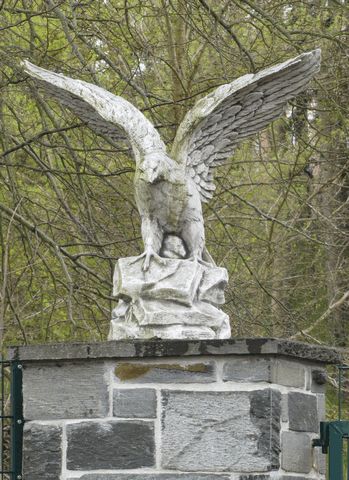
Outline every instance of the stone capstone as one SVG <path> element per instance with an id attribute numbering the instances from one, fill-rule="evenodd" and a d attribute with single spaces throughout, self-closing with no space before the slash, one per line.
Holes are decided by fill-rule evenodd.
<path id="1" fill-rule="evenodd" d="M 134 418 L 155 418 L 157 405 L 156 393 L 156 389 L 137 388 L 133 389 L 115 389 L 113 392 L 113 414 L 115 417 Z"/>
<path id="2" fill-rule="evenodd" d="M 180 339 L 219 339 L 230 338 L 231 333 L 230 329 L 229 318 L 218 306 L 224 303 L 224 290 L 228 281 L 227 269 L 200 263 L 185 259 L 164 258 L 161 262 L 153 258 L 148 271 L 143 271 L 143 259 L 139 257 L 120 258 L 116 265 L 113 282 L 114 286 L 113 293 L 119 302 L 112 315 L 112 321 L 109 339 L 145 338 Z"/>
<path id="3" fill-rule="evenodd" d="M 277 413 L 280 409 L 280 394 L 271 389 L 249 392 L 192 392 L 166 390 L 162 392 L 162 469 L 175 469 L 183 471 L 194 471 L 198 470 L 220 472 L 228 471 L 252 472 L 257 470 L 262 471 L 268 471 L 276 466 L 279 449 L 279 440 L 280 421 Z"/>
<path id="4" fill-rule="evenodd" d="M 29 422 L 24 426 L 23 449 L 23 468 L 26 480 L 58 480 L 61 472 L 62 452 L 61 446 L 62 440 L 62 432 L 60 426 L 47 425 L 37 424 L 33 422 Z"/>
<path id="5" fill-rule="evenodd" d="M 155 463 L 154 427 L 153 422 L 137 420 L 133 421 L 115 421 L 83 422 L 67 425 L 67 468 L 74 471 L 79 470 L 84 470 L 133 469 L 145 467 L 153 467 Z"/>
<path id="6" fill-rule="evenodd" d="M 315 345 L 275 338 L 236 338 L 221 340 L 162 340 L 158 339 L 148 340 L 109 341 L 105 342 L 65 343 L 38 345 L 16 346 L 9 348 L 8 355 L 10 360 L 43 362 L 50 361 L 67 361 L 92 359 L 96 360 L 100 359 L 166 357 L 181 356 L 196 356 L 207 355 L 215 357 L 225 355 L 233 356 L 270 355 L 292 358 L 297 360 L 298 368 L 303 367 L 298 363 L 303 360 L 307 360 L 319 364 L 339 364 L 344 362 L 343 352 L 323 345 Z"/>
<path id="7" fill-rule="evenodd" d="M 105 378 L 106 370 L 103 362 L 84 363 L 80 362 L 73 362 L 66 365 L 51 363 L 40 365 L 25 365 L 23 369 L 23 377 L 24 419 L 29 420 L 42 420 L 72 418 L 90 418 L 103 417 L 108 414 L 108 388 Z"/>

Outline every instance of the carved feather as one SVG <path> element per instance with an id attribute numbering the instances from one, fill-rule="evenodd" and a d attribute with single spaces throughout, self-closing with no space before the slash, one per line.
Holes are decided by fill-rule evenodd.
<path id="1" fill-rule="evenodd" d="M 314 50 L 280 64 L 264 70 L 254 75 L 248 74 L 230 83 L 219 87 L 207 96 L 199 101 L 186 115 L 177 132 L 172 151 L 172 156 L 180 162 L 184 162 L 187 167 L 187 174 L 193 178 L 204 202 L 211 198 L 214 189 L 213 180 L 213 172 L 215 167 L 225 162 L 232 154 L 234 149 L 240 141 L 260 131 L 281 115 L 288 101 L 304 90 L 306 86 L 320 67 L 320 50 Z"/>
<path id="2" fill-rule="evenodd" d="M 165 152 L 166 148 L 158 133 L 149 120 L 135 107 L 123 98 L 116 96 L 100 87 L 80 80 L 72 79 L 63 75 L 52 72 L 36 66 L 25 60 L 23 64 L 25 70 L 47 94 L 55 99 L 72 111 L 91 127 L 91 129 L 97 133 L 105 136 L 114 142 L 127 141 L 136 153 L 140 155 L 156 150 Z"/>

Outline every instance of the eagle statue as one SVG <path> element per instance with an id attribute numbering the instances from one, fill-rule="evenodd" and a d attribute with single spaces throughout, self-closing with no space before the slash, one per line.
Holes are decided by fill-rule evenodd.
<path id="1" fill-rule="evenodd" d="M 216 265 L 205 247 L 204 225 L 201 202 L 209 202 L 215 190 L 214 179 L 215 168 L 225 163 L 231 157 L 236 146 L 243 140 L 259 132 L 282 114 L 288 101 L 304 90 L 320 66 L 320 50 L 314 50 L 300 55 L 283 63 L 265 69 L 255 74 L 247 74 L 227 84 L 221 85 L 205 97 L 199 100 L 185 116 L 177 131 L 170 154 L 152 123 L 132 104 L 98 86 L 43 69 L 27 61 L 22 62 L 24 69 L 46 93 L 76 114 L 96 133 L 110 138 L 114 142 L 127 141 L 132 150 L 136 165 L 134 180 L 136 204 L 140 214 L 144 252 L 141 257 L 143 273 L 149 271 L 153 261 L 161 265 L 169 258 L 185 259 L 204 266 Z"/>

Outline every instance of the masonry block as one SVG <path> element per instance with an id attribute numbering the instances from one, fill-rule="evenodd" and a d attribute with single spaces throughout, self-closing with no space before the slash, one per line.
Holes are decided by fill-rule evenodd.
<path id="1" fill-rule="evenodd" d="M 247 358 L 232 358 L 225 362 L 223 368 L 223 379 L 226 383 L 228 381 L 243 382 L 270 382 L 271 378 L 271 364 L 270 359 L 257 357 L 249 357 Z"/>
<path id="2" fill-rule="evenodd" d="M 157 402 L 156 393 L 156 389 L 137 388 L 132 389 L 115 389 L 113 393 L 113 414 L 115 417 L 134 418 L 156 418 Z"/>
<path id="3" fill-rule="evenodd" d="M 26 420 L 37 420 L 105 417 L 108 413 L 108 391 L 106 379 L 106 369 L 103 362 L 80 362 L 63 364 L 57 363 L 33 366 L 29 364 L 23 368 L 23 382 L 24 416 Z"/>
<path id="4" fill-rule="evenodd" d="M 241 382 L 265 382 L 278 384 L 291 387 L 304 388 L 305 382 L 306 368 L 294 362 L 282 358 L 276 359 L 264 356 L 256 357 L 250 356 L 246 358 L 231 358 L 223 364 L 223 380 L 226 382 L 230 381 Z"/>
<path id="5" fill-rule="evenodd" d="M 326 399 L 325 394 L 317 394 L 317 402 L 318 418 L 319 422 L 327 420 L 326 419 Z"/>
<path id="6" fill-rule="evenodd" d="M 282 394 L 281 407 L 281 418 L 282 422 L 288 422 L 288 394 L 286 393 L 284 394 Z"/>
<path id="7" fill-rule="evenodd" d="M 156 473 L 154 474 L 89 474 L 79 477 L 79 480 L 231 480 L 231 476 L 224 474 L 192 474 L 194 473 L 186 474 L 176 474 Z M 77 480 L 72 478 L 70 480 Z M 254 477 L 255 480 L 258 477 Z"/>
<path id="8" fill-rule="evenodd" d="M 162 468 L 167 469 L 176 469 L 182 471 L 213 471 L 218 472 L 226 470 L 247 472 L 260 471 L 267 471 L 276 466 L 278 462 L 280 418 L 280 393 L 270 389 L 265 389 L 252 392 L 207 392 L 163 391 L 162 396 L 163 415 L 162 420 Z"/>
<path id="9" fill-rule="evenodd" d="M 147 467 L 153 467 L 155 463 L 154 427 L 153 422 L 138 421 L 118 421 L 84 422 L 67 425 L 67 465 L 69 470 L 84 470 L 133 469 Z"/>
<path id="10" fill-rule="evenodd" d="M 275 478 L 277 479 L 274 480 L 318 480 L 317 478 L 306 476 L 308 477 L 302 476 L 295 476 L 283 475 Z"/>
<path id="11" fill-rule="evenodd" d="M 23 468 L 26 480 L 59 480 L 62 467 L 62 451 L 61 449 L 62 435 L 61 427 L 57 426 L 37 424 L 33 422 L 30 422 L 25 425 L 23 443 Z"/>
<path id="12" fill-rule="evenodd" d="M 321 448 L 314 448 L 313 452 L 313 456 L 314 460 L 313 461 L 313 468 L 321 474 L 324 475 L 327 473 L 327 455 L 322 453 Z"/>
<path id="13" fill-rule="evenodd" d="M 315 395 L 310 395 L 297 392 L 290 392 L 288 395 L 288 407 L 289 425 L 289 429 L 294 431 L 317 432 L 319 431 L 319 424 L 317 410 L 317 399 Z"/>
<path id="14" fill-rule="evenodd" d="M 278 384 L 291 387 L 304 388 L 305 384 L 305 380 L 306 368 L 298 363 L 283 359 L 276 359 L 273 363 L 272 373 L 271 378 L 272 383 Z"/>
<path id="15" fill-rule="evenodd" d="M 239 477 L 239 480 L 269 480 L 271 477 L 268 475 L 263 475 L 259 474 L 253 475 L 254 474 L 250 475 L 243 475 Z"/>
<path id="16" fill-rule="evenodd" d="M 209 383 L 215 381 L 215 362 L 198 362 L 192 363 L 176 361 L 169 363 L 165 362 L 161 363 L 132 363 L 121 362 L 117 364 L 114 371 L 116 377 L 120 383 Z"/>
<path id="17" fill-rule="evenodd" d="M 281 466 L 285 471 L 297 473 L 309 473 L 312 468 L 312 439 L 310 435 L 306 433 L 296 432 L 282 432 L 282 459 Z"/>

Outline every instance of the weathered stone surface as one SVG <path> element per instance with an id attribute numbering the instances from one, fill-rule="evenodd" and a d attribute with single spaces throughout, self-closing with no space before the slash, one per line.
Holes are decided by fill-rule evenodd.
<path id="1" fill-rule="evenodd" d="M 315 395 L 310 395 L 297 392 L 289 392 L 288 397 L 288 405 L 289 427 L 290 430 L 299 431 L 318 432 L 319 428 L 319 424 L 317 410 L 317 399 Z"/>
<path id="2" fill-rule="evenodd" d="M 62 436 L 61 427 L 57 426 L 37 424 L 33 422 L 27 423 L 24 428 L 23 451 L 23 470 L 26 480 L 59 480 L 61 471 L 61 457 L 62 453 L 61 446 Z"/>
<path id="3" fill-rule="evenodd" d="M 228 278 L 226 269 L 208 265 L 208 266 L 185 259 L 166 259 L 162 262 L 154 261 L 146 272 L 143 268 L 143 261 L 140 257 L 120 258 L 116 266 L 114 276 L 114 294 L 119 300 L 118 306 L 113 310 L 111 328 L 108 339 L 147 338 L 200 338 L 204 339 L 229 338 L 231 333 L 228 315 L 214 306 L 224 303 L 224 291 Z"/>
<path id="4" fill-rule="evenodd" d="M 327 458 L 326 460 L 327 455 L 322 453 L 321 448 L 317 447 L 313 449 L 314 463 L 313 465 L 315 470 L 324 475 L 327 473 Z"/>
<path id="5" fill-rule="evenodd" d="M 179 237 L 175 235 L 167 234 L 164 239 L 161 251 L 161 256 L 166 258 L 170 258 L 185 259 L 187 255 L 187 252 L 183 241 Z"/>
<path id="6" fill-rule="evenodd" d="M 228 281 L 228 273 L 225 268 L 217 267 L 213 269 L 209 269 L 205 267 L 203 277 L 200 284 L 198 292 L 198 300 L 218 305 L 225 303 L 224 291 L 227 285 Z"/>
<path id="7" fill-rule="evenodd" d="M 328 363 L 337 363 L 338 360 L 343 362 L 343 357 L 344 353 L 339 350 L 333 349 L 329 347 L 319 347 L 316 345 L 310 344 L 306 344 L 302 342 L 296 342 L 289 340 L 282 340 L 278 346 L 278 354 L 297 358 L 298 360 L 302 358 L 311 360 L 317 362 Z"/>
<path id="8" fill-rule="evenodd" d="M 288 393 L 284 394 L 282 394 L 281 407 L 281 418 L 282 422 L 288 422 Z"/>
<path id="9" fill-rule="evenodd" d="M 282 359 L 276 359 L 273 363 L 271 378 L 272 383 L 288 386 L 300 388 L 304 388 L 305 384 L 305 367 L 298 363 Z"/>
<path id="10" fill-rule="evenodd" d="M 137 257 L 119 258 L 116 264 L 113 281 L 114 288 L 113 295 L 118 298 L 142 298 L 177 301 L 188 306 L 192 306 L 203 272 L 203 268 L 199 263 L 193 264 L 193 262 L 170 260 L 164 260 L 165 265 L 155 262 L 153 262 L 149 270 L 145 272 L 142 269 L 142 261 L 136 262 Z"/>
<path id="11" fill-rule="evenodd" d="M 279 477 L 277 477 L 277 480 L 314 480 L 309 477 L 299 476 L 293 476 L 283 475 Z"/>
<path id="12" fill-rule="evenodd" d="M 226 381 L 249 382 L 270 382 L 271 378 L 271 359 L 260 357 L 251 357 L 246 358 L 232 358 L 225 362 L 223 368 L 223 380 Z"/>
<path id="13" fill-rule="evenodd" d="M 134 389 L 115 389 L 113 393 L 113 415 L 116 417 L 133 418 L 155 418 L 156 416 L 157 403 L 156 394 L 156 390 L 153 389 L 138 388 Z"/>
<path id="14" fill-rule="evenodd" d="M 257 446 L 259 454 L 263 454 L 269 459 L 271 468 L 275 469 L 279 467 L 280 439 L 281 401 L 281 395 L 279 391 L 271 389 L 264 389 L 250 392 L 250 415 L 252 423 L 258 426 L 260 433 Z"/>
<path id="15" fill-rule="evenodd" d="M 114 372 L 118 380 L 123 383 L 208 383 L 216 381 L 215 372 L 215 362 L 200 362 L 190 363 L 186 362 L 170 363 L 165 362 L 161 363 L 143 363 L 121 362 L 116 365 Z"/>
<path id="16" fill-rule="evenodd" d="M 9 359 L 27 361 L 71 360 L 76 359 L 98 359 L 113 358 L 187 356 L 210 355 L 216 356 L 227 355 L 280 355 L 297 359 L 300 363 L 301 359 L 328 364 L 336 364 L 343 363 L 343 356 L 341 352 L 333 348 L 274 338 L 242 338 L 240 339 L 214 340 L 151 340 L 113 341 L 93 343 L 68 343 L 9 347 L 8 351 Z"/>
<path id="17" fill-rule="evenodd" d="M 145 326 L 153 325 L 158 327 L 182 324 L 193 327 L 198 326 L 203 322 L 203 326 L 215 329 L 219 329 L 226 318 L 225 314 L 213 306 L 205 302 L 197 302 L 189 309 L 182 305 L 178 305 L 174 306 L 172 302 L 164 301 L 158 301 L 142 299 L 137 299 L 132 305 L 134 319 L 137 321 L 138 325 Z"/>
<path id="18" fill-rule="evenodd" d="M 110 338 L 158 338 L 167 339 L 176 338 L 193 338 L 212 339 L 216 338 L 216 329 L 222 327 L 221 322 L 226 327 L 228 320 L 225 314 L 211 305 L 202 303 L 197 303 L 191 307 L 186 306 L 167 301 L 150 300 L 138 298 L 134 301 L 128 302 L 120 299 L 117 306 L 112 313 L 112 318 Z M 209 325 L 202 326 L 204 318 Z"/>
<path id="19" fill-rule="evenodd" d="M 318 416 L 318 420 L 319 422 L 327 420 L 326 419 L 326 398 L 325 394 L 317 394 L 317 404 Z"/>
<path id="20" fill-rule="evenodd" d="M 268 475 L 261 475 L 259 474 L 255 475 L 251 474 L 253 475 L 243 475 L 239 477 L 239 480 L 269 480 L 270 478 L 270 476 Z"/>
<path id="21" fill-rule="evenodd" d="M 163 407 L 162 428 L 162 467 L 187 471 L 211 471 L 218 472 L 227 470 L 244 472 L 267 471 L 278 462 L 274 455 L 279 451 L 278 438 L 279 424 L 277 420 L 277 413 L 274 417 L 275 423 L 271 418 L 273 407 L 277 411 L 281 396 L 270 389 L 251 392 L 203 392 L 163 391 L 162 398 Z"/>
<path id="22" fill-rule="evenodd" d="M 145 467 L 153 467 L 155 462 L 154 455 L 155 448 L 154 443 L 154 427 L 153 422 L 139 421 L 112 421 L 90 422 L 84 422 L 73 424 L 67 426 L 67 439 L 68 443 L 67 452 L 67 466 L 69 470 L 84 470 L 133 469 Z"/>
<path id="23" fill-rule="evenodd" d="M 168 474 L 164 473 L 152 474 L 145 474 L 89 474 L 79 477 L 80 480 L 231 480 L 231 476 L 223 474 L 218 475 L 212 474 L 197 474 L 193 473 L 187 474 Z M 253 480 L 258 480 L 258 477 L 253 477 Z M 70 480 L 75 480 L 73 479 L 67 479 Z M 267 477 L 264 478 L 267 480 Z"/>
<path id="24" fill-rule="evenodd" d="M 59 364 L 54 363 L 39 365 L 25 365 L 23 369 L 23 382 L 24 416 L 27 420 L 37 420 L 74 418 L 87 418 L 102 417 L 108 415 L 108 390 L 105 378 L 106 368 L 103 362 L 76 362 Z"/>
<path id="25" fill-rule="evenodd" d="M 328 377 L 326 370 L 317 368 L 311 370 L 311 391 L 315 393 L 325 393 Z"/>
<path id="26" fill-rule="evenodd" d="M 296 432 L 282 432 L 282 455 L 281 466 L 285 471 L 299 473 L 309 473 L 312 468 L 312 439 L 310 435 L 306 433 Z"/>
<path id="27" fill-rule="evenodd" d="M 271 357 L 263 356 L 251 356 L 245 359 L 237 357 L 231 358 L 224 364 L 223 373 L 223 381 L 254 382 L 267 382 L 276 384 L 301 388 L 305 388 L 306 371 L 306 367 L 298 362 L 291 361 L 281 358 L 275 359 Z"/>

